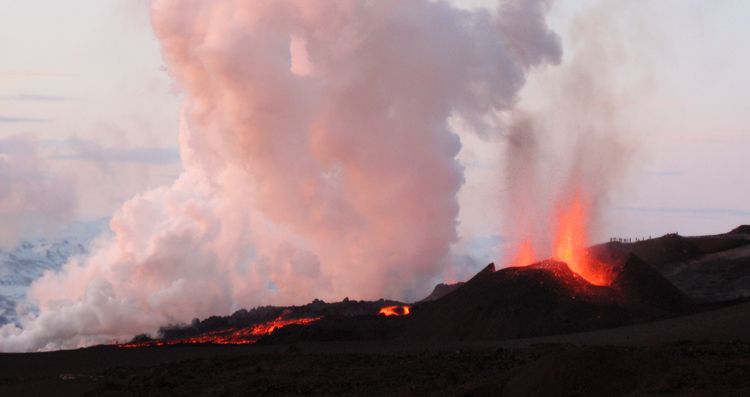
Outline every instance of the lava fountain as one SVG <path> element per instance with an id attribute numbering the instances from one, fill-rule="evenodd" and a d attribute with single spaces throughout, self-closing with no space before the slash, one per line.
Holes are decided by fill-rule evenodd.
<path id="1" fill-rule="evenodd" d="M 592 284 L 602 286 L 609 285 L 615 276 L 611 271 L 610 266 L 598 260 L 587 250 L 589 231 L 591 205 L 580 189 L 576 189 L 564 199 L 559 201 L 555 207 L 552 235 L 552 258 L 566 263 L 572 271 L 576 273 Z M 520 244 L 511 262 L 511 266 L 529 266 L 537 260 L 537 252 L 544 252 L 538 247 L 539 243 L 528 238 Z"/>

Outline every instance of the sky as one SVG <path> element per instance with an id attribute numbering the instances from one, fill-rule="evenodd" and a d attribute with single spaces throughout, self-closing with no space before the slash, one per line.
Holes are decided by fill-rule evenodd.
<path id="1" fill-rule="evenodd" d="M 44 179 L 45 183 L 34 188 L 64 204 L 5 200 L 0 215 L 11 230 L 1 233 L 4 247 L 33 234 L 51 234 L 73 220 L 91 220 L 112 215 L 126 200 L 149 189 L 171 184 L 181 172 L 177 142 L 179 109 L 183 97 L 165 71 L 158 44 L 150 26 L 146 2 L 115 0 L 36 0 L 20 1 L 0 0 L 0 151 L 8 160 L 6 186 L 16 186 L 19 178 Z M 576 56 L 576 39 L 597 30 L 615 54 L 603 67 L 616 90 L 619 137 L 634 149 L 627 168 L 609 194 L 604 216 L 593 242 L 605 241 L 610 237 L 642 237 L 673 232 L 688 235 L 721 233 L 750 221 L 750 116 L 750 74 L 746 73 L 750 60 L 750 5 L 743 1 L 663 1 L 659 2 L 557 1 L 552 6 L 547 23 L 562 38 L 563 64 L 532 71 L 520 95 L 520 107 L 542 111 L 549 108 L 550 92 L 559 76 L 554 75 Z M 463 146 L 458 156 L 465 168 L 465 183 L 459 193 L 460 249 L 494 260 L 491 248 L 510 235 L 503 227 L 502 214 L 504 139 L 502 134 L 483 139 L 464 133 L 457 127 Z M 490 1 L 452 1 L 455 5 L 469 9 L 494 4 Z"/>

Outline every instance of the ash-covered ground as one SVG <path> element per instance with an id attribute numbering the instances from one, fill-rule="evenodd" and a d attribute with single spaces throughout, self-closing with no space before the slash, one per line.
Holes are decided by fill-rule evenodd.
<path id="1" fill-rule="evenodd" d="M 492 264 L 462 285 L 438 287 L 430 299 L 410 305 L 408 315 L 377 314 L 385 307 L 404 307 L 402 302 L 316 302 L 298 307 L 264 307 L 163 329 L 159 341 L 177 341 L 166 347 L 147 343 L 141 347 L 101 346 L 70 351 L 0 355 L 0 394 L 5 395 L 386 395 L 619 396 L 663 395 L 680 396 L 750 395 L 750 235 L 747 225 L 724 235 L 694 237 L 668 236 L 631 243 L 612 242 L 590 248 L 590 253 L 607 265 L 613 281 L 606 285 L 591 285 L 560 261 L 544 261 L 528 266 L 495 270 Z M 219 345 L 214 342 L 194 343 L 200 335 L 246 329 L 281 319 L 288 321 L 243 345 Z M 317 319 L 305 324 L 294 324 L 293 319 Z"/>

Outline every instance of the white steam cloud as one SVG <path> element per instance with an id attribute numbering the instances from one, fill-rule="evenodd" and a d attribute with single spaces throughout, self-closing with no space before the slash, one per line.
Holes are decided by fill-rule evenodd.
<path id="1" fill-rule="evenodd" d="M 151 5 L 151 20 L 171 76 L 184 93 L 179 140 L 185 171 L 173 185 L 142 193 L 125 203 L 110 222 L 115 235 L 84 261 L 67 263 L 61 273 L 48 273 L 33 285 L 29 295 L 41 312 L 28 315 L 21 329 L 10 324 L 0 329 L 0 349 L 6 351 L 43 350 L 78 347 L 155 331 L 161 326 L 258 305 L 304 303 L 314 298 L 337 299 L 417 298 L 428 289 L 427 281 L 444 271 L 451 245 L 457 241 L 457 193 L 463 182 L 463 170 L 456 158 L 462 143 L 448 125 L 448 117 L 459 116 L 479 132 L 486 130 L 485 117 L 513 108 L 529 68 L 561 61 L 560 39 L 545 26 L 546 1 L 505 1 L 496 10 L 461 11 L 444 2 L 421 0 L 356 1 L 352 0 L 154 0 Z"/>

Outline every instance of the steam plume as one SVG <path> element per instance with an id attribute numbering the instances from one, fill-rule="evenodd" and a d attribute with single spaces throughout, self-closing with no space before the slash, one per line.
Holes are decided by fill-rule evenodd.
<path id="1" fill-rule="evenodd" d="M 115 235 L 85 261 L 68 263 L 60 274 L 49 273 L 33 285 L 30 295 L 40 307 L 39 315 L 30 314 L 22 330 L 11 325 L 0 329 L 0 345 L 4 351 L 70 348 L 155 331 L 159 326 L 258 305 L 300 303 L 314 299 L 373 299 L 383 297 L 410 300 L 425 292 L 426 281 L 442 271 L 452 243 L 456 242 L 457 193 L 463 182 L 463 170 L 455 158 L 462 145 L 457 135 L 448 128 L 447 119 L 454 115 L 465 119 L 479 131 L 486 129 L 483 116 L 512 108 L 529 68 L 560 61 L 559 38 L 547 28 L 544 18 L 547 1 L 507 1 L 496 12 L 459 10 L 442 1 L 279 0 L 154 0 L 151 5 L 151 19 L 170 73 L 186 96 L 182 109 L 179 142 L 185 171 L 173 185 L 142 193 L 125 203 L 110 222 Z"/>
<path id="2" fill-rule="evenodd" d="M 617 74 L 624 67 L 625 37 L 611 20 L 613 15 L 620 15 L 623 2 L 605 2 L 578 16 L 573 26 L 570 58 L 556 69 L 547 71 L 539 84 L 546 100 L 539 101 L 532 106 L 521 106 L 512 113 L 507 131 L 505 211 L 506 229 L 515 234 L 516 244 L 510 251 L 508 263 L 521 265 L 553 256 L 553 242 L 561 209 L 570 208 L 576 200 L 583 208 L 585 218 L 581 226 L 587 239 L 597 235 L 603 212 L 612 194 L 628 171 L 635 149 L 625 138 L 627 128 L 620 120 L 619 109 L 625 107 L 639 86 L 631 81 L 629 86 L 622 86 L 623 77 Z M 581 241 L 581 246 L 586 246 L 590 241 Z"/>

